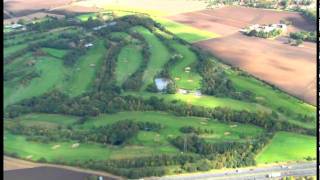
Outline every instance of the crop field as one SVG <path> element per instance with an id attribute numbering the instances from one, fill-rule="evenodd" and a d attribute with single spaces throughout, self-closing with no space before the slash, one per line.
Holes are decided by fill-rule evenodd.
<path id="1" fill-rule="evenodd" d="M 256 158 L 257 162 L 260 164 L 264 163 L 285 162 L 290 161 L 301 160 L 305 159 L 309 157 L 312 158 L 316 158 L 316 137 L 301 135 L 296 134 L 292 133 L 282 132 L 278 132 L 272 140 L 272 141 Z"/>

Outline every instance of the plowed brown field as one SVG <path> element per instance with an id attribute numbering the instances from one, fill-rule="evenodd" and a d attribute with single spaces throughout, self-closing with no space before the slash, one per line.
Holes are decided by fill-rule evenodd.
<path id="1" fill-rule="evenodd" d="M 277 23 L 283 19 L 291 21 L 292 25 L 288 29 L 289 32 L 300 30 L 316 30 L 316 24 L 312 24 L 299 14 L 291 12 L 284 12 L 260 9 L 239 7 L 226 7 L 214 10 L 206 10 L 176 15 L 169 18 L 178 22 L 186 24 L 205 30 L 211 31 L 222 35 L 222 37 L 199 42 L 195 44 L 210 51 L 218 58 L 227 63 L 240 68 L 250 73 L 259 78 L 277 86 L 281 89 L 306 101 L 312 104 L 316 104 L 316 67 L 317 63 L 316 56 L 316 43 L 304 43 L 304 47 L 295 47 L 284 43 L 282 37 L 276 40 L 272 40 L 245 36 L 239 33 L 239 29 L 252 24 L 264 24 Z"/>

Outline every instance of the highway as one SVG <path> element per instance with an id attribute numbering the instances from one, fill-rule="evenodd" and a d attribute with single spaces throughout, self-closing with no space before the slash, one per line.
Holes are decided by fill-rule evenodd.
<path id="1" fill-rule="evenodd" d="M 317 172 L 316 167 L 316 162 L 306 162 L 304 163 L 291 164 L 281 165 L 277 165 L 261 167 L 243 168 L 236 169 L 232 170 L 227 170 L 223 172 L 210 172 L 198 173 L 178 175 L 159 177 L 161 178 L 149 178 L 147 179 L 160 180 L 195 180 L 193 179 L 202 180 L 207 180 L 211 179 L 216 180 L 256 180 L 273 179 L 266 176 L 269 174 L 274 173 L 281 173 L 281 176 L 276 178 L 288 176 L 315 176 Z"/>

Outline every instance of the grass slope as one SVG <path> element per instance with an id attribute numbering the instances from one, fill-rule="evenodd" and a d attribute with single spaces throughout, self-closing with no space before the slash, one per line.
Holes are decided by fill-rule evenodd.
<path id="1" fill-rule="evenodd" d="M 256 158 L 257 163 L 261 164 L 264 163 L 282 162 L 299 160 L 303 160 L 309 156 L 312 158 L 316 158 L 316 137 L 296 134 L 292 133 L 284 132 L 278 132 L 274 137 L 271 142 Z"/>
<path id="2" fill-rule="evenodd" d="M 76 96 L 81 94 L 90 88 L 95 78 L 97 72 L 101 66 L 102 61 L 106 52 L 106 50 L 101 39 L 100 41 L 96 41 L 96 42 L 92 48 L 88 50 L 84 56 L 80 57 L 79 61 L 78 62 L 72 70 L 69 81 L 67 81 L 66 86 L 67 93 L 72 96 Z M 96 65 L 93 67 L 89 66 L 92 64 Z"/>
<path id="3" fill-rule="evenodd" d="M 121 50 L 118 56 L 116 70 L 115 75 L 116 73 L 116 80 L 118 85 L 120 85 L 132 74 L 138 69 L 142 61 L 143 56 L 142 58 L 141 48 L 138 46 L 137 46 L 130 44 L 121 49 Z"/>
<path id="4" fill-rule="evenodd" d="M 49 55 L 57 58 L 62 58 L 66 55 L 67 51 L 65 50 L 50 48 L 43 48 L 41 49 Z"/>
<path id="5" fill-rule="evenodd" d="M 40 77 L 35 78 L 30 81 L 27 85 L 22 85 L 17 82 L 4 83 L 4 106 L 17 102 L 24 99 L 40 95 L 55 87 L 55 85 L 62 81 L 64 78 L 65 73 L 65 69 L 61 61 L 57 59 L 50 57 L 44 57 L 46 56 L 38 58 L 36 65 L 36 71 L 40 72 Z"/>
<path id="6" fill-rule="evenodd" d="M 150 47 L 151 53 L 150 59 L 147 68 L 144 73 L 143 78 L 144 84 L 142 89 L 145 89 L 147 85 L 151 84 L 153 82 L 153 78 L 160 72 L 163 66 L 169 59 L 169 53 L 167 49 L 161 41 L 153 34 L 147 29 L 143 27 L 139 26 L 140 27 L 134 27 L 130 29 L 141 34 L 146 40 Z"/>
<path id="7" fill-rule="evenodd" d="M 170 67 L 170 72 L 169 72 L 171 76 L 175 81 L 176 85 L 180 88 L 189 90 L 193 90 L 200 89 L 201 77 L 198 73 L 195 73 L 195 68 L 194 63 L 196 63 L 197 59 L 196 55 L 187 47 L 183 45 L 179 44 L 175 42 L 171 42 L 172 45 L 177 52 L 183 56 L 183 59 L 176 64 L 171 69 Z M 184 69 L 186 68 L 191 68 L 189 72 Z"/>
<path id="8" fill-rule="evenodd" d="M 219 107 L 228 107 L 232 109 L 241 110 L 255 111 L 260 110 L 269 111 L 269 109 L 263 106 L 253 103 L 252 103 L 236 100 L 229 98 L 225 98 L 210 96 L 205 95 L 199 96 L 197 96 L 193 94 L 161 94 L 157 93 L 141 92 L 142 93 L 134 92 L 127 92 L 123 94 L 125 95 L 129 95 L 127 94 L 133 95 L 140 96 L 144 98 L 148 98 L 152 96 L 155 96 L 159 98 L 163 98 L 165 101 L 170 102 L 175 100 L 179 100 L 185 103 L 191 104 L 192 105 L 206 107 L 210 108 Z"/>

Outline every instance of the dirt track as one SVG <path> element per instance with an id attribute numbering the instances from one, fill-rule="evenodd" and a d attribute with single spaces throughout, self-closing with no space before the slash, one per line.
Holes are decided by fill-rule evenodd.
<path id="1" fill-rule="evenodd" d="M 217 57 L 227 63 L 240 68 L 254 75 L 259 78 L 277 86 L 285 91 L 302 99 L 311 104 L 316 104 L 316 43 L 304 43 L 304 47 L 296 47 L 286 44 L 281 40 L 269 40 L 260 38 L 250 37 L 243 35 L 238 32 L 240 28 L 253 24 L 262 24 L 277 23 L 282 19 L 290 20 L 294 24 L 289 28 L 289 32 L 300 30 L 316 30 L 316 25 L 310 23 L 297 13 L 271 11 L 251 8 L 231 7 L 227 7 L 215 10 L 206 10 L 182 14 L 175 16 L 169 17 L 170 19 L 219 34 L 223 36 L 220 38 L 208 40 L 196 43 L 197 45 L 210 51 Z"/>

